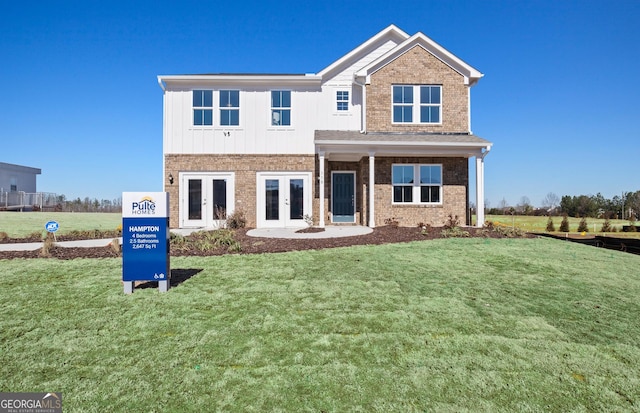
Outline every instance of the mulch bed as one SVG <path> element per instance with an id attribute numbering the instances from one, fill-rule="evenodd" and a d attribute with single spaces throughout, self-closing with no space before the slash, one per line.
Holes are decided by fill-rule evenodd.
<path id="1" fill-rule="evenodd" d="M 230 252 L 222 248 L 209 251 L 202 251 L 187 248 L 180 251 L 172 251 L 171 256 L 205 256 L 229 254 L 252 254 L 286 252 L 290 251 L 313 250 L 360 245 L 374 245 L 428 240 L 442 238 L 442 228 L 430 228 L 424 231 L 420 228 L 414 227 L 405 227 L 386 226 L 375 228 L 372 233 L 358 236 L 333 238 L 295 239 L 261 238 L 251 237 L 246 234 L 249 229 L 240 229 L 235 231 L 235 238 L 241 246 L 241 252 Z M 121 256 L 111 246 L 91 248 L 71 248 L 54 246 L 49 249 L 49 257 L 60 259 L 91 258 L 111 258 Z M 43 258 L 42 249 L 32 251 L 0 251 L 0 259 L 31 258 Z M 473 237 L 505 238 L 500 233 L 476 228 L 463 228 Z M 28 242 L 30 241 L 12 239 L 12 242 Z"/>

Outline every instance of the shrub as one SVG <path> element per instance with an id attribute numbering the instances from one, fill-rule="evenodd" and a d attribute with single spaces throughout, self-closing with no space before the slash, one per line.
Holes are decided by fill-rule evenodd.
<path id="1" fill-rule="evenodd" d="M 398 227 L 399 226 L 399 222 L 396 218 L 392 217 L 384 220 L 385 225 L 394 227 Z"/>
<path id="2" fill-rule="evenodd" d="M 493 230 L 495 229 L 495 225 L 493 221 L 486 221 L 483 227 L 485 229 L 489 230 Z"/>
<path id="3" fill-rule="evenodd" d="M 120 256 L 121 253 L 121 246 L 119 240 L 119 238 L 114 238 L 109 245 L 113 252 Z"/>
<path id="4" fill-rule="evenodd" d="M 548 232 L 555 232 L 555 226 L 553 220 L 551 216 L 549 216 L 547 221 L 546 230 Z"/>
<path id="5" fill-rule="evenodd" d="M 613 232 L 613 229 L 610 223 L 610 221 L 608 217 L 606 217 L 604 222 L 601 228 L 601 232 Z"/>
<path id="6" fill-rule="evenodd" d="M 563 217 L 562 221 L 560 225 L 559 231 L 562 232 L 569 232 L 569 223 L 567 214 L 564 214 Z"/>
<path id="7" fill-rule="evenodd" d="M 580 232 L 588 232 L 588 225 L 586 219 L 586 217 L 582 217 L 582 218 L 580 221 L 577 231 Z"/>
<path id="8" fill-rule="evenodd" d="M 51 251 L 50 253 L 51 248 L 55 246 L 55 241 L 54 234 L 52 233 L 47 233 L 44 239 L 43 245 L 40 251 L 39 256 L 43 258 L 46 258 L 51 257 Z"/>
<path id="9" fill-rule="evenodd" d="M 517 238 L 522 237 L 525 235 L 525 231 L 519 228 L 511 227 L 495 227 L 495 232 L 500 234 L 508 238 Z"/>
<path id="10" fill-rule="evenodd" d="M 421 229 L 421 234 L 424 235 L 428 235 L 431 229 L 431 224 L 426 224 L 422 222 L 421 222 L 416 226 Z"/>
<path id="11" fill-rule="evenodd" d="M 444 226 L 446 229 L 450 229 L 454 228 L 459 227 L 460 221 L 458 216 L 457 215 L 453 216 L 452 214 L 449 214 L 447 221 Z"/>
<path id="12" fill-rule="evenodd" d="M 0 241 L 5 241 L 9 239 L 9 237 L 8 233 L 4 232 L 5 231 L 0 231 Z"/>
<path id="13" fill-rule="evenodd" d="M 454 238 L 469 237 L 470 233 L 457 226 L 455 226 L 450 228 L 446 228 L 441 231 L 441 236 L 445 238 Z"/>
<path id="14" fill-rule="evenodd" d="M 227 216 L 226 223 L 226 227 L 231 229 L 235 229 L 244 228 L 246 225 L 246 218 L 244 213 L 245 212 L 238 208 L 231 214 Z"/>

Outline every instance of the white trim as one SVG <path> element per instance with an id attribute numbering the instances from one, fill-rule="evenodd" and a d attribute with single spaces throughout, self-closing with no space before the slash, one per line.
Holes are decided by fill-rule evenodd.
<path id="1" fill-rule="evenodd" d="M 304 219 L 294 220 L 287 218 L 286 206 L 288 205 L 289 193 L 287 182 L 292 179 L 302 179 L 304 187 L 303 202 L 303 207 L 304 215 L 308 215 L 312 216 L 313 212 L 312 207 L 312 172 L 296 171 L 264 171 L 256 173 L 256 223 L 258 228 L 306 227 L 307 225 Z M 280 214 L 278 220 L 266 220 L 265 211 L 266 206 L 265 185 L 267 179 L 279 179 L 279 210 Z"/>
<path id="2" fill-rule="evenodd" d="M 356 72 L 356 76 L 361 77 L 368 77 L 405 53 L 417 46 L 422 48 L 465 77 L 465 84 L 472 86 L 484 75 L 480 72 L 457 57 L 433 40 L 422 33 L 418 32 L 368 65 Z"/>
<path id="3" fill-rule="evenodd" d="M 444 185 L 443 178 L 444 172 L 443 164 L 437 163 L 392 163 L 391 180 L 391 204 L 395 206 L 406 206 L 429 205 L 439 206 L 443 205 L 443 189 Z M 423 185 L 420 181 L 420 166 L 440 166 L 440 184 L 438 185 L 427 184 Z M 410 185 L 394 184 L 393 179 L 393 168 L 396 166 L 411 166 L 413 169 L 413 181 Z M 424 202 L 420 201 L 421 195 L 421 186 L 439 186 L 439 202 Z M 393 188 L 396 186 L 411 186 L 412 190 L 412 202 L 398 202 L 394 201 L 394 192 Z"/>
<path id="4" fill-rule="evenodd" d="M 389 37 L 400 42 L 406 41 L 410 36 L 396 26 L 392 24 L 387 27 L 360 45 L 318 73 L 318 76 L 322 77 L 323 76 L 351 60 L 355 60 L 356 59 L 371 46 L 376 44 L 379 41 L 385 37 Z"/>
<path id="5" fill-rule="evenodd" d="M 292 116 L 293 100 L 293 95 L 292 90 L 288 89 L 283 89 L 273 88 L 268 91 L 269 106 L 268 123 L 268 130 L 273 129 L 293 129 L 293 120 Z M 290 106 L 286 107 L 282 106 L 276 107 L 272 106 L 273 101 L 272 94 L 274 92 L 289 92 L 289 100 Z M 275 125 L 273 123 L 273 110 L 289 110 L 289 125 L 281 125 L 283 124 Z"/>
<path id="6" fill-rule="evenodd" d="M 435 126 L 442 125 L 443 111 L 443 107 L 444 105 L 442 101 L 443 95 L 443 85 L 439 84 L 391 84 L 391 124 L 396 125 L 421 125 L 428 126 L 432 125 Z M 421 98 L 421 87 L 438 87 L 440 91 L 440 104 L 423 104 L 420 102 Z M 401 103 L 396 103 L 393 101 L 394 97 L 394 87 L 413 87 L 413 101 L 411 104 Z M 439 122 L 420 122 L 421 109 L 423 106 L 432 107 L 439 107 Z M 412 122 L 398 122 L 394 121 L 394 106 L 412 107 Z"/>
<path id="7" fill-rule="evenodd" d="M 334 88 L 334 105 L 333 110 L 334 114 L 349 114 L 351 111 L 352 91 L 346 88 Z M 347 93 L 347 100 L 338 100 L 338 94 L 340 92 Z M 346 101 L 347 106 L 347 110 L 338 110 L 338 103 L 345 103 Z"/>
<path id="8" fill-rule="evenodd" d="M 324 229 L 325 225 L 325 206 L 324 202 L 325 194 L 325 182 L 324 178 L 325 174 L 325 152 L 318 152 L 319 162 L 319 178 L 318 176 L 319 184 L 319 227 Z"/>
<path id="9" fill-rule="evenodd" d="M 375 153 L 371 152 L 369 154 L 369 183 L 368 187 L 369 191 L 369 227 L 375 228 L 375 166 Z"/>
<path id="10" fill-rule="evenodd" d="M 211 184 L 214 179 L 223 179 L 227 181 L 226 192 L 227 216 L 233 213 L 235 208 L 235 172 L 225 172 L 193 171 L 191 172 L 179 172 L 178 176 L 179 194 L 179 221 L 178 226 L 181 228 L 219 228 L 224 224 L 223 220 L 215 220 L 212 214 L 208 214 L 206 203 L 210 194 Z M 201 179 L 205 182 L 202 188 L 203 193 L 202 206 L 202 219 L 198 221 L 188 219 L 188 179 Z"/>
<path id="11" fill-rule="evenodd" d="M 331 211 L 331 223 L 356 223 L 356 191 L 357 187 L 356 182 L 356 171 L 346 170 L 337 170 L 335 171 L 331 171 L 331 195 L 330 199 Z M 353 175 L 353 198 L 354 196 L 353 205 L 353 221 L 343 221 L 337 222 L 333 220 L 334 213 L 333 212 L 333 195 L 334 197 L 333 190 L 334 174 L 349 174 Z"/>
<path id="12" fill-rule="evenodd" d="M 221 88 L 228 87 L 240 87 L 257 86 L 289 88 L 301 86 L 320 87 L 322 79 L 321 76 L 313 75 L 255 75 L 230 74 L 226 75 L 162 75 L 158 76 L 158 81 L 163 90 L 170 89 L 174 87 L 186 88 L 197 87 Z"/>

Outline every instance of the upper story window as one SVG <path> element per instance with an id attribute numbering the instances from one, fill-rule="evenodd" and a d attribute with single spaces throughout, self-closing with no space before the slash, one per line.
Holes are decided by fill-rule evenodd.
<path id="1" fill-rule="evenodd" d="M 393 123 L 408 123 L 437 124 L 441 123 L 441 100 L 442 87 L 439 85 L 394 85 L 392 93 L 392 113 Z"/>
<path id="2" fill-rule="evenodd" d="M 291 126 L 291 91 L 275 90 L 271 92 L 271 125 L 276 126 Z"/>
<path id="3" fill-rule="evenodd" d="M 336 91 L 336 99 L 337 105 L 336 110 L 339 111 L 348 111 L 349 107 L 349 92 L 347 91 Z"/>
<path id="4" fill-rule="evenodd" d="M 239 126 L 239 115 L 240 111 L 239 106 L 239 90 L 220 90 L 219 95 L 220 117 L 220 126 Z"/>
<path id="5" fill-rule="evenodd" d="M 10 192 L 17 192 L 17 178 L 13 177 L 11 177 L 10 180 Z"/>
<path id="6" fill-rule="evenodd" d="M 418 164 L 393 164 L 392 169 L 393 203 L 413 203 L 411 204 L 441 203 L 442 195 L 442 165 Z"/>
<path id="7" fill-rule="evenodd" d="M 197 126 L 204 125 L 213 125 L 213 90 L 193 90 L 193 124 Z"/>

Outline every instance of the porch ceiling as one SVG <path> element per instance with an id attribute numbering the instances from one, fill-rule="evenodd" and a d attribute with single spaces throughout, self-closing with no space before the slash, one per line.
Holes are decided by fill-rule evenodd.
<path id="1" fill-rule="evenodd" d="M 316 153 L 324 152 L 326 158 L 332 160 L 358 160 L 363 156 L 368 156 L 372 154 L 376 156 L 429 156 L 452 157 L 469 157 L 482 156 L 483 152 L 491 148 L 492 143 L 475 135 L 462 133 L 439 134 L 429 133 L 371 133 L 361 133 L 357 131 L 315 131 L 315 142 Z"/>

